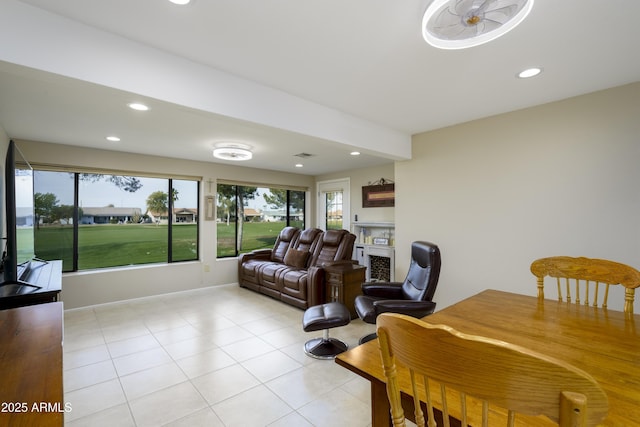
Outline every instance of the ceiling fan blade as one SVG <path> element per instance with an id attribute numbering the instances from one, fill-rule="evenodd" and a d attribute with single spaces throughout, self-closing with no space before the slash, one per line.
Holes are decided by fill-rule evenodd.
<path id="1" fill-rule="evenodd" d="M 453 9 L 454 9 L 453 13 L 461 17 L 465 15 L 468 11 L 473 9 L 474 7 L 474 2 L 477 0 L 460 0 L 454 5 Z"/>
<path id="2" fill-rule="evenodd" d="M 457 25 L 453 25 L 442 29 L 441 28 L 439 33 L 441 36 L 443 38 L 451 40 L 457 40 L 464 37 L 469 32 L 470 28 L 465 26 Z"/>
<path id="3" fill-rule="evenodd" d="M 503 23 L 510 19 L 514 15 L 518 12 L 518 5 L 510 5 L 508 6 L 503 6 L 499 8 L 487 10 L 485 13 L 485 18 L 490 19 Z"/>
<path id="4" fill-rule="evenodd" d="M 441 28 L 460 24 L 461 20 L 460 16 L 456 15 L 457 14 L 452 13 L 449 8 L 444 9 L 438 14 L 437 19 L 438 27 Z"/>
<path id="5" fill-rule="evenodd" d="M 502 26 L 502 22 L 495 21 L 488 19 L 483 19 L 481 23 L 477 26 L 482 28 L 478 28 L 478 35 L 486 33 L 497 29 Z"/>

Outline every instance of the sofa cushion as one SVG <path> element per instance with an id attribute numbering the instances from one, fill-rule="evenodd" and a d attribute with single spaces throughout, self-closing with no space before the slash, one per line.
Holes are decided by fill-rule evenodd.
<path id="1" fill-rule="evenodd" d="M 300 269 L 305 268 L 309 254 L 309 252 L 303 250 L 299 250 L 291 248 L 290 247 L 284 258 L 284 263 L 289 266 Z"/>
<path id="2" fill-rule="evenodd" d="M 281 290 L 282 286 L 281 281 L 277 280 L 282 273 L 283 272 L 292 268 L 282 263 L 269 263 L 264 264 L 259 271 L 259 277 L 258 277 L 260 285 L 266 287 L 273 289 Z"/>
<path id="3" fill-rule="evenodd" d="M 283 273 L 279 279 L 282 283 L 282 292 L 289 295 L 297 297 L 302 299 L 306 299 L 308 285 L 307 280 L 308 274 L 308 270 L 295 270 L 291 269 Z"/>

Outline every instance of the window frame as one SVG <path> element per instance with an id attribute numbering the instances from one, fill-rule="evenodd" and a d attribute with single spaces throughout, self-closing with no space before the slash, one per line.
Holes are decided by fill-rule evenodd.
<path id="1" fill-rule="evenodd" d="M 276 186 L 267 184 L 238 182 L 228 181 L 218 181 L 216 188 L 216 216 L 216 228 L 219 223 L 218 211 L 219 195 L 220 195 L 219 186 L 223 185 L 228 186 L 233 186 L 235 189 L 232 204 L 235 212 L 233 216 L 235 217 L 234 224 L 234 247 L 232 252 L 228 255 L 220 255 L 220 251 L 219 236 L 216 229 L 216 259 L 225 259 L 238 257 L 242 253 L 246 253 L 239 250 L 238 243 L 239 221 L 237 220 L 239 188 L 244 187 L 252 187 L 283 190 L 286 190 L 286 201 L 283 209 L 286 216 L 285 227 L 290 226 L 293 221 L 297 222 L 293 216 L 291 211 L 293 198 L 291 196 L 291 192 L 300 192 L 303 194 L 302 203 L 302 228 L 305 229 L 307 222 L 307 205 L 308 189 L 298 187 Z"/>
<path id="2" fill-rule="evenodd" d="M 73 220 L 72 229 L 73 233 L 72 240 L 72 269 L 66 269 L 62 272 L 98 271 L 105 269 L 121 269 L 133 266 L 140 266 L 170 264 L 199 261 L 200 257 L 201 207 L 200 197 L 202 188 L 202 178 L 191 176 L 159 174 L 143 173 L 127 171 L 101 170 L 95 170 L 82 168 L 54 167 L 32 164 L 34 173 L 41 172 L 68 173 L 73 175 Z M 85 268 L 79 268 L 79 259 L 80 255 L 79 238 L 80 215 L 82 207 L 80 205 L 80 182 L 82 174 L 95 174 L 107 176 L 125 176 L 139 178 L 149 178 L 166 180 L 167 194 L 172 194 L 174 189 L 173 181 L 192 181 L 196 186 L 195 203 L 196 201 L 197 218 L 195 222 L 196 229 L 195 238 L 195 253 L 193 258 L 175 260 L 173 254 L 173 228 L 177 223 L 174 219 L 173 211 L 175 202 L 169 197 L 167 203 L 168 218 L 167 223 L 166 253 L 166 261 Z"/>

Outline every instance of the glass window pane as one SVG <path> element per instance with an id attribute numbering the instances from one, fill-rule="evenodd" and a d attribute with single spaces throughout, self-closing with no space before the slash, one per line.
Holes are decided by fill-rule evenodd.
<path id="1" fill-rule="evenodd" d="M 264 187 L 258 187 L 238 186 L 238 211 L 242 208 L 238 223 L 237 231 L 239 244 L 238 253 L 246 253 L 257 249 L 272 248 L 279 233 L 286 225 L 286 197 L 283 204 L 281 192 Z"/>
<path id="2" fill-rule="evenodd" d="M 326 230 L 335 229 L 343 229 L 342 216 L 342 195 L 343 195 L 342 191 L 336 191 L 332 192 L 326 192 Z"/>
<path id="3" fill-rule="evenodd" d="M 289 225 L 297 227 L 301 229 L 305 229 L 305 199 L 306 191 L 297 191 L 289 190 Z"/>
<path id="4" fill-rule="evenodd" d="M 198 235 L 198 181 L 173 180 L 172 183 L 174 198 L 172 236 L 172 261 L 181 261 L 198 259 L 198 243 L 197 239 Z"/>
<path id="5" fill-rule="evenodd" d="M 81 174 L 79 185 L 80 222 L 78 232 L 78 270 L 128 265 L 168 262 L 167 244 L 168 228 L 168 180 L 163 179 L 92 174 Z"/>
<path id="6" fill-rule="evenodd" d="M 237 256 L 236 247 L 236 185 L 218 184 L 217 188 L 216 211 L 217 241 L 217 257 Z"/>
<path id="7" fill-rule="evenodd" d="M 16 165 L 15 172 L 15 199 L 16 219 L 15 217 L 16 235 L 17 264 L 25 263 L 31 260 L 35 257 L 34 237 L 34 216 L 35 218 L 33 170 L 29 168 Z"/>
<path id="8" fill-rule="evenodd" d="M 257 249 L 272 248 L 281 230 L 288 225 L 304 228 L 305 222 L 305 191 L 296 191 L 264 187 L 254 187 L 219 184 L 216 203 L 217 215 L 217 253 L 218 257 L 236 256 L 240 253 L 246 253 Z"/>
<path id="9" fill-rule="evenodd" d="M 35 253 L 37 257 L 46 260 L 63 260 L 63 271 L 73 271 L 73 232 L 74 190 L 74 174 L 65 172 L 52 172 L 35 170 L 34 175 L 35 230 L 34 235 Z"/>

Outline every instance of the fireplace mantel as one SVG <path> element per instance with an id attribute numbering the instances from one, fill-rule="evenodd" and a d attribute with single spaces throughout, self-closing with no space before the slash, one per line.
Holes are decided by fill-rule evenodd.
<path id="1" fill-rule="evenodd" d="M 392 222 L 360 222 L 352 222 L 352 231 L 357 237 L 357 244 L 365 245 L 388 246 L 394 247 L 395 237 L 395 224 Z"/>

